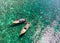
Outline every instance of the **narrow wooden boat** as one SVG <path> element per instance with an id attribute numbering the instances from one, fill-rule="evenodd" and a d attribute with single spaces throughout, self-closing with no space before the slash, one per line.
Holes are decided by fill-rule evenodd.
<path id="1" fill-rule="evenodd" d="M 21 30 L 20 35 L 24 34 L 26 32 L 30 26 L 30 22 L 28 22 L 25 27 Z"/>
<path id="2" fill-rule="evenodd" d="M 23 19 L 16 20 L 12 22 L 12 24 L 16 24 L 26 22 L 26 18 L 21 18 Z"/>

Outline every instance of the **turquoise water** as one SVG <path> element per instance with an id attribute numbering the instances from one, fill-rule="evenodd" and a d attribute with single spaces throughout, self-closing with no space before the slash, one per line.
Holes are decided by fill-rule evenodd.
<path id="1" fill-rule="evenodd" d="M 60 18 L 60 0 L 0 0 L 0 43 L 47 43 L 51 41 L 51 43 L 56 43 L 57 42 L 58 43 L 60 42 L 58 40 L 60 40 L 59 37 L 60 37 L 60 35 L 59 34 L 60 34 L 60 30 L 59 29 L 60 29 L 60 19 L 59 18 Z M 19 38 L 19 34 L 22 28 L 26 25 L 26 23 L 23 24 L 19 24 L 20 25 L 10 26 L 12 21 L 16 20 L 21 18 L 27 18 L 27 22 L 30 22 L 31 24 L 30 28 L 27 31 L 21 38 Z M 56 42 L 52 42 L 51 40 L 49 40 L 49 38 L 47 37 L 49 33 L 50 34 L 49 31 L 53 32 L 51 33 L 51 35 L 49 37 L 52 37 L 51 39 L 53 38 L 54 41 L 56 41 Z M 47 37 L 47 40 L 43 39 L 45 37 L 44 34 L 46 34 L 47 36 L 46 36 Z M 54 37 L 56 38 L 56 40 L 54 40 L 54 38 L 52 36 L 54 36 Z M 52 33 L 54 34 L 55 33 L 56 35 L 54 36 L 54 35 L 52 35 Z M 58 38 L 57 37 L 55 37 L 57 35 L 58 36 Z M 44 41 L 42 42 L 42 40 Z M 47 31 L 47 34 L 46 31 Z M 56 34 L 59 33 L 59 34 Z M 47 29 L 47 28 L 49 28 Z M 51 28 L 53 28 L 51 29 Z M 49 29 L 50 29 L 50 30 Z M 49 31 L 48 31 L 49 30 Z M 52 31 L 51 30 L 52 30 Z M 58 40 L 57 39 L 58 39 Z"/>

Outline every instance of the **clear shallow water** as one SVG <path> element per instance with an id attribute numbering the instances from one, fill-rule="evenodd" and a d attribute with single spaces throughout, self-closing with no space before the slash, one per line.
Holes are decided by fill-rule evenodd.
<path id="1" fill-rule="evenodd" d="M 55 0 L 57 1 L 53 0 L 0 0 L 0 43 L 55 43 L 57 43 L 55 42 L 60 43 L 59 41 L 60 39 L 59 40 L 60 34 L 60 18 L 59 20 L 60 16 L 60 7 L 59 3 L 60 5 L 60 0 Z M 18 25 L 11 27 L 9 27 L 12 21 L 15 20 L 20 19 L 21 18 L 27 18 L 27 22 L 31 22 L 31 25 L 27 32 L 24 34 L 22 38 L 19 38 L 19 34 L 21 30 L 25 25 L 25 23 L 23 24 Z M 57 40 L 54 40 L 55 39 Z M 43 42 L 42 41 L 43 39 Z M 53 40 L 55 41 L 52 41 Z"/>

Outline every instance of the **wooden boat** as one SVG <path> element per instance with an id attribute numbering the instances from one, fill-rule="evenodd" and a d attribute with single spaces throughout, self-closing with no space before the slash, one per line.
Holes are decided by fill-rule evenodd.
<path id="1" fill-rule="evenodd" d="M 12 22 L 12 24 L 16 24 L 26 22 L 26 18 L 23 18 Z"/>
<path id="2" fill-rule="evenodd" d="M 26 32 L 30 26 L 30 22 L 28 22 L 25 27 L 21 30 L 20 35 L 24 34 Z"/>

